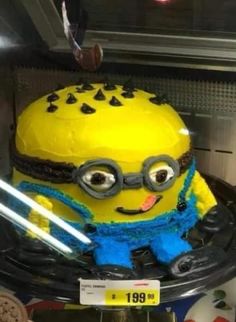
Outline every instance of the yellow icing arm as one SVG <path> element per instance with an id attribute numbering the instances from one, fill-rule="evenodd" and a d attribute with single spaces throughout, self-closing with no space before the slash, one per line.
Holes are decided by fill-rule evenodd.
<path id="1" fill-rule="evenodd" d="M 192 191 L 193 191 L 197 198 L 197 202 L 196 206 L 197 206 L 199 212 L 199 216 L 202 217 L 213 207 L 217 204 L 217 202 L 213 194 L 208 186 L 206 182 L 199 173 L 200 172 L 196 171 L 192 182 Z"/>
<path id="2" fill-rule="evenodd" d="M 28 217 L 29 221 L 36 225 L 44 231 L 48 233 L 50 233 L 50 224 L 49 220 L 41 215 L 36 211 L 32 209 L 30 212 Z M 43 207 L 51 211 L 52 211 L 53 206 L 50 200 L 44 196 L 40 195 L 36 195 L 34 198 L 35 201 Z M 33 238 L 37 237 L 32 232 L 28 231 L 27 234 L 29 237 Z"/>

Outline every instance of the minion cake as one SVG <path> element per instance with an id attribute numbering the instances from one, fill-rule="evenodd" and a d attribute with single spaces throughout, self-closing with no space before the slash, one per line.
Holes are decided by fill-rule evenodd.
<path id="1" fill-rule="evenodd" d="M 180 254 L 191 251 L 191 246 L 183 236 L 216 205 L 216 201 L 208 186 L 195 167 L 195 160 L 192 152 L 189 131 L 179 116 L 163 97 L 139 90 L 130 85 L 120 86 L 107 83 L 98 83 L 67 87 L 44 96 L 28 106 L 19 117 L 12 149 L 12 158 L 14 167 L 13 176 L 14 185 L 19 189 L 84 233 L 93 241 L 96 246 L 93 251 L 94 260 L 98 266 L 116 266 L 133 269 L 131 251 L 148 246 L 159 263 L 168 264 Z M 31 221 L 57 238 L 74 247 L 81 248 L 72 237 L 65 236 L 46 220 L 41 218 L 38 214 L 29 209 L 21 212 Z"/>

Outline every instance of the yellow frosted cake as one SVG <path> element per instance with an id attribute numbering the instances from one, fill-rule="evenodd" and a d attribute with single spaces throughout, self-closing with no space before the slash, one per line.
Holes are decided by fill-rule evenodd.
<path id="1" fill-rule="evenodd" d="M 13 181 L 15 186 L 80 230 L 85 232 L 96 245 L 92 255 L 98 265 L 115 265 L 132 268 L 131 252 L 141 247 L 149 247 L 159 262 L 167 264 L 180 254 L 191 250 L 191 245 L 182 237 L 190 229 L 217 203 L 204 180 L 195 168 L 195 162 L 191 147 L 189 131 L 179 116 L 164 98 L 135 88 L 130 84 L 120 86 L 107 83 L 90 84 L 86 83 L 79 86 L 71 86 L 48 94 L 29 105 L 19 117 L 12 149 L 12 158 L 14 166 Z M 44 230 L 76 247 L 74 240 L 58 232 L 55 227 L 30 209 L 25 215 Z"/>

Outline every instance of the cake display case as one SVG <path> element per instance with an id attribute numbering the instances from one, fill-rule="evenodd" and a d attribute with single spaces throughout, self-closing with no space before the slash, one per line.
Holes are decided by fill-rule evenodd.
<path id="1" fill-rule="evenodd" d="M 209 1 L 157 0 L 143 2 L 133 1 L 129 3 L 98 1 L 13 1 L 1 5 L 0 64 L 1 139 L 0 222 L 0 285 L 11 292 L 44 300 L 74 305 L 93 305 L 75 313 L 78 318 L 104 321 L 108 320 L 119 321 L 145 320 L 160 321 L 174 318 L 170 313 L 161 311 L 162 305 L 204 294 L 234 278 L 236 273 L 235 246 L 236 231 L 235 150 L 235 111 L 236 87 L 234 70 L 236 61 L 234 33 L 236 29 L 232 16 L 235 4 L 230 1 L 219 3 L 221 15 Z M 124 298 L 116 289 L 105 302 L 89 301 L 83 293 L 91 279 L 97 288 L 100 282 L 122 288 L 126 302 L 119 302 L 116 298 Z M 134 292 L 133 286 L 122 286 L 122 281 L 142 284 L 141 291 Z M 65 321 L 74 319 L 63 313 Z"/>

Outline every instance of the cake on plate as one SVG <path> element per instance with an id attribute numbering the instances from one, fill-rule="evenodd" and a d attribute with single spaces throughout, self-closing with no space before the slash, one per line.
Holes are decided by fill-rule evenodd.
<path id="1" fill-rule="evenodd" d="M 168 264 L 179 255 L 191 250 L 191 246 L 185 238 L 187 232 L 213 208 L 217 202 L 205 181 L 196 169 L 189 131 L 178 114 L 167 101 L 165 97 L 134 88 L 130 81 L 123 86 L 107 82 L 92 84 L 86 83 L 57 90 L 37 100 L 25 108 L 19 117 L 16 131 L 12 146 L 13 174 L 13 184 L 20 190 L 79 230 L 84 232 L 94 243 L 93 256 L 96 264 L 100 266 L 113 265 L 132 269 L 132 251 L 144 247 L 149 247 L 159 263 Z M 22 209 L 21 213 L 38 226 L 63 242 L 85 252 L 89 251 L 71 236 L 65 235 L 55 226 L 30 209 Z"/>

